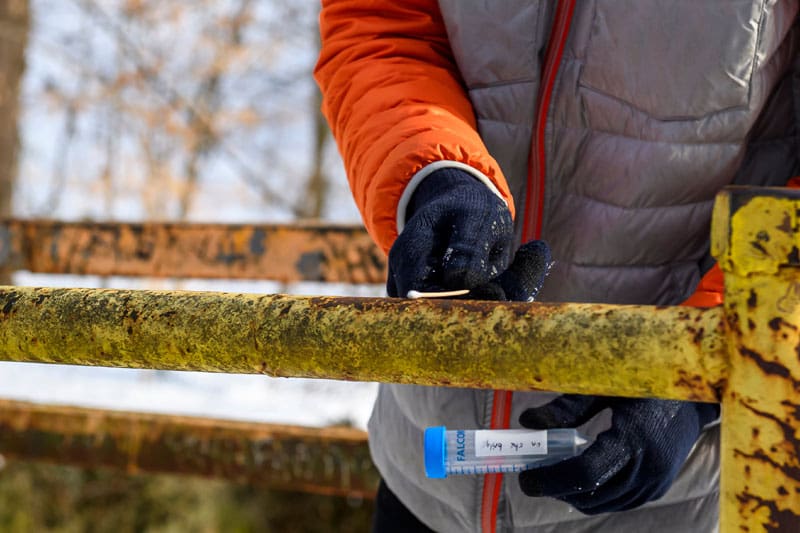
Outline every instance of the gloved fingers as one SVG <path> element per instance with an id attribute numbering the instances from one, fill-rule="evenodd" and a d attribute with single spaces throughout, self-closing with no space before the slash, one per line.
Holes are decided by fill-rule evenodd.
<path id="1" fill-rule="evenodd" d="M 551 262 L 550 250 L 547 244 L 542 241 L 532 241 L 520 247 L 515 255 L 514 259 L 505 271 L 489 282 L 471 289 L 469 298 L 473 299 L 503 301 L 517 301 L 528 302 L 533 300 L 543 284 Z"/>
<path id="2" fill-rule="evenodd" d="M 497 198 L 495 208 L 494 218 L 475 216 L 469 213 L 443 221 L 446 226 L 443 230 L 450 231 L 447 246 L 442 258 L 442 281 L 445 286 L 472 289 L 488 282 L 502 273 L 508 267 L 513 240 L 513 224 L 507 208 Z"/>
<path id="3" fill-rule="evenodd" d="M 389 252 L 388 260 L 390 281 L 387 280 L 387 291 L 391 288 L 397 297 L 405 297 L 409 290 L 430 291 L 434 292 L 445 289 L 441 283 L 441 257 L 444 252 L 440 237 L 434 227 L 417 220 L 411 222 L 396 239 Z"/>
<path id="4" fill-rule="evenodd" d="M 548 496 L 565 500 L 575 497 L 579 494 L 597 493 L 609 479 L 614 478 L 630 461 L 630 450 L 619 443 L 617 439 L 607 436 L 607 432 L 600 435 L 597 440 L 580 455 L 557 463 L 532 469 L 521 473 L 519 477 L 520 488 L 526 495 L 535 497 Z"/>
<path id="5" fill-rule="evenodd" d="M 598 396 L 590 396 L 571 394 L 566 394 L 558 397 L 551 402 L 540 407 L 527 409 L 520 415 L 519 422 L 524 427 L 534 429 L 569 428 L 577 427 L 587 422 L 605 408 L 609 406 L 610 398 Z"/>
<path id="6" fill-rule="evenodd" d="M 560 498 L 585 514 L 591 515 L 626 510 L 634 508 L 663 495 L 664 490 L 659 490 L 655 487 L 648 484 L 636 484 L 631 482 L 637 475 L 636 470 L 642 467 L 637 461 L 633 460 L 627 462 L 618 473 L 594 490 L 565 496 Z"/>
<path id="7" fill-rule="evenodd" d="M 720 417 L 720 405 L 715 403 L 711 403 L 695 402 L 694 405 L 697 411 L 698 419 L 701 429 L 708 424 L 712 423 Z"/>
<path id="8" fill-rule="evenodd" d="M 562 498 L 566 502 L 585 514 L 592 515 L 633 509 L 663 496 L 669 488 L 669 484 L 661 485 L 651 485 L 647 485 L 631 487 L 627 490 L 600 490 Z M 618 489 L 621 485 L 609 483 L 609 487 Z M 617 493 L 616 498 L 611 494 Z"/>
<path id="9" fill-rule="evenodd" d="M 484 284 L 508 267 L 508 254 L 513 238 L 513 224 L 507 208 L 500 200 L 492 196 L 497 219 L 489 219 L 467 210 L 453 210 L 442 216 L 434 210 L 421 210 L 412 217 L 396 240 L 389 252 L 389 263 L 394 281 L 394 290 L 402 298 L 410 289 L 435 292 L 442 290 L 469 289 Z"/>
<path id="10" fill-rule="evenodd" d="M 585 460 L 587 472 L 595 471 L 599 482 L 595 490 L 585 494 L 579 493 L 564 495 L 560 498 L 586 513 L 591 514 L 630 509 L 661 496 L 668 490 L 688 455 L 700 430 L 695 406 L 689 402 L 681 402 L 669 400 L 643 400 L 624 398 L 610 398 L 609 402 L 613 411 L 613 426 L 607 431 L 602 433 L 581 457 Z M 622 457 L 623 462 L 611 476 L 602 477 L 602 471 L 607 468 L 607 459 L 598 458 L 598 454 Z"/>
<path id="11" fill-rule="evenodd" d="M 472 288 L 468 294 L 462 298 L 468 299 L 491 301 L 509 301 L 501 285 L 494 280 L 487 283 Z"/>
<path id="12" fill-rule="evenodd" d="M 538 293 L 542 286 L 551 264 L 552 260 L 549 246 L 543 241 L 531 241 L 520 247 L 515 255 L 514 259 L 508 269 L 499 276 L 498 280 L 505 294 L 506 299 L 510 301 L 532 301 Z"/>
<path id="13" fill-rule="evenodd" d="M 394 278 L 393 268 L 392 268 L 391 263 L 388 267 L 386 286 L 386 291 L 388 296 L 391 297 L 396 298 L 400 296 L 399 292 L 397 288 L 397 284 Z"/>
<path id="14" fill-rule="evenodd" d="M 397 298 L 401 297 L 397 282 L 394 275 L 392 271 L 393 269 L 389 266 L 387 274 L 386 287 L 386 291 L 388 296 L 393 298 Z"/>

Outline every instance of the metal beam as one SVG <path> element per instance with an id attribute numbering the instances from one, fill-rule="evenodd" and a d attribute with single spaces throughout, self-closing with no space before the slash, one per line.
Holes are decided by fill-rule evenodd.
<path id="1" fill-rule="evenodd" d="M 0 454 L 8 458 L 87 467 L 106 467 L 133 473 L 187 474 L 229 480 L 267 488 L 295 490 L 323 494 L 372 498 L 377 487 L 378 475 L 370 459 L 365 432 L 349 428 L 312 428 L 187 417 L 123 412 L 37 404 L 0 400 Z"/>
<path id="2" fill-rule="evenodd" d="M 725 532 L 744 531 L 759 533 L 800 531 L 800 193 L 781 189 L 768 190 L 762 189 L 733 188 L 719 197 L 715 207 L 713 229 L 714 254 L 725 272 L 725 306 L 731 367 L 722 402 L 721 501 L 721 530 Z"/>
<path id="3" fill-rule="evenodd" d="M 507 303 L 453 300 L 427 301 L 396 299 L 313 297 L 188 292 L 0 287 L 0 356 L 3 360 L 144 368 L 266 374 L 270 375 L 521 390 L 540 389 L 580 393 L 690 399 L 716 402 L 726 371 L 722 310 L 675 307 Z"/>
<path id="4" fill-rule="evenodd" d="M 63 222 L 40 220 L 0 220 L 0 265 L 9 269 L 44 273 L 192 278 L 267 279 L 283 282 L 308 281 L 382 284 L 385 280 L 385 257 L 361 227 L 329 224 L 263 225 L 185 224 L 177 223 L 115 223 Z"/>

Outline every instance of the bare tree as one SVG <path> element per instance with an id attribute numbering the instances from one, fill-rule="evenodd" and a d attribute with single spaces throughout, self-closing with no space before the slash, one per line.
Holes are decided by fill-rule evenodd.
<path id="1" fill-rule="evenodd" d="M 48 56 L 36 76 L 47 76 L 49 84 L 33 84 L 28 99 L 40 112 L 53 117 L 50 124 L 63 124 L 63 130 L 44 137 L 53 140 L 45 159 L 52 171 L 49 185 L 81 185 L 92 190 L 79 203 L 99 191 L 103 193 L 86 208 L 95 213 L 114 213 L 121 202 L 130 207 L 136 198 L 145 219 L 179 219 L 195 217 L 219 206 L 207 191 L 238 180 L 245 205 L 280 218 L 318 218 L 323 214 L 328 183 L 322 158 L 330 140 L 326 124 L 318 112 L 319 102 L 310 74 L 316 54 L 316 0 L 272 0 L 264 3 L 251 0 L 197 0 L 193 2 L 164 2 L 160 0 L 38 0 L 36 7 L 44 12 L 58 12 L 74 24 L 53 24 L 34 34 L 37 54 Z M 52 202 L 36 201 L 52 217 Z M 49 94 L 43 95 L 39 85 L 46 87 Z M 55 191 L 47 199 L 61 198 Z"/>
<path id="2" fill-rule="evenodd" d="M 14 184 L 18 166 L 19 138 L 17 127 L 20 109 L 19 101 L 21 84 L 25 70 L 25 53 L 27 45 L 30 23 L 30 14 L 28 0 L 5 0 L 0 3 L 0 216 L 9 217 L 12 212 L 12 199 Z M 6 284 L 10 283 L 10 274 L 4 270 L 0 272 L 0 283 Z"/>
<path id="3" fill-rule="evenodd" d="M 310 103 L 310 114 L 313 118 L 313 130 L 312 134 L 313 142 L 310 171 L 306 183 L 306 193 L 299 206 L 299 216 L 303 218 L 319 219 L 323 215 L 329 184 L 324 165 L 326 149 L 331 137 L 327 122 L 321 111 L 322 98 L 319 90 L 314 90 Z M 317 53 L 321 46 L 319 33 L 315 31 L 316 35 L 314 40 Z"/>

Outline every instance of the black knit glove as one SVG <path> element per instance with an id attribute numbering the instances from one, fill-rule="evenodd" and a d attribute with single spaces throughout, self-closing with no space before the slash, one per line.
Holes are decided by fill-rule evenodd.
<path id="1" fill-rule="evenodd" d="M 529 496 L 550 496 L 566 502 L 585 514 L 594 514 L 631 509 L 662 496 L 670 487 L 705 425 L 719 417 L 719 405 L 667 400 L 621 398 L 572 395 L 564 395 L 541 407 L 527 410 L 520 416 L 520 423 L 526 428 L 543 429 L 580 426 L 604 409 L 610 408 L 612 412 L 612 427 L 598 436 L 595 442 L 580 455 L 549 466 L 545 466 L 520 473 L 519 480 L 522 491 Z"/>
<path id="2" fill-rule="evenodd" d="M 543 242 L 535 241 L 520 248 L 515 258 L 513 265 L 509 266 L 514 234 L 510 211 L 503 201 L 481 182 L 466 172 L 453 168 L 445 168 L 434 172 L 423 180 L 413 194 L 406 213 L 407 223 L 389 252 L 389 273 L 386 292 L 393 297 L 405 297 L 409 290 L 435 292 L 447 290 L 470 289 L 468 297 L 473 299 L 531 301 L 541 286 L 550 262 L 549 248 Z"/>

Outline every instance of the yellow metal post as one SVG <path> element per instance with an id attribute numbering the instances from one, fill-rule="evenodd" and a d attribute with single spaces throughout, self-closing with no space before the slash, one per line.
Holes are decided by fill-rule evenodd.
<path id="1" fill-rule="evenodd" d="M 800 195 L 784 189 L 731 188 L 721 194 L 715 207 L 712 239 L 714 253 L 725 273 L 726 294 L 725 299 L 730 367 L 727 385 L 724 392 L 722 413 L 721 530 L 725 532 L 800 532 L 800 348 Z"/>

